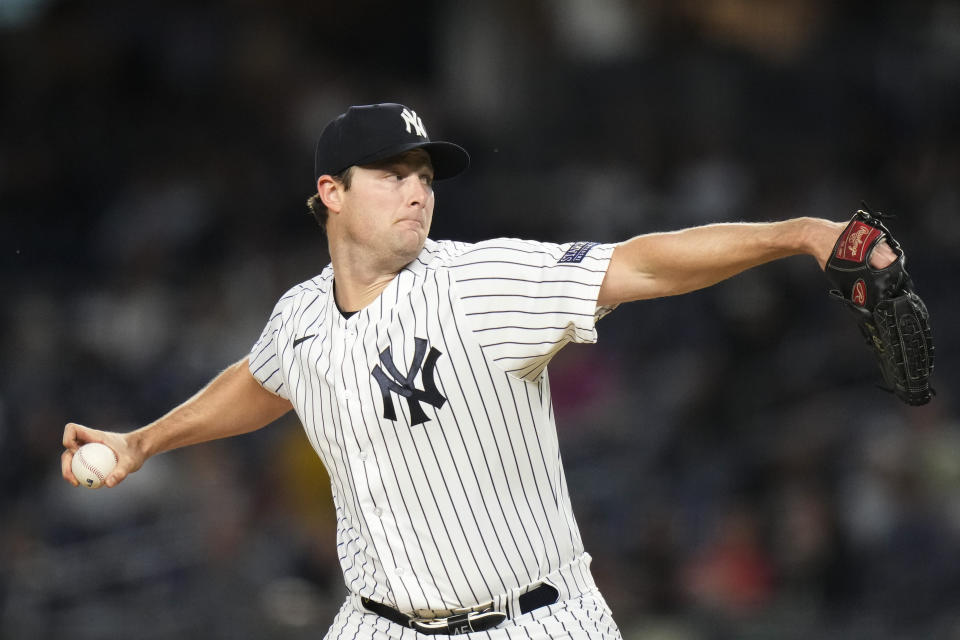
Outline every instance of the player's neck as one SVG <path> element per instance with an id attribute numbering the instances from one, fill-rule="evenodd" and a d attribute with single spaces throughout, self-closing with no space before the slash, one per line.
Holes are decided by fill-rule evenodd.
<path id="1" fill-rule="evenodd" d="M 347 261 L 339 263 L 333 259 L 333 266 L 335 282 L 334 293 L 336 303 L 343 312 L 352 312 L 360 310 L 372 303 L 392 281 L 400 270 L 391 272 L 380 269 L 365 269 L 360 265 Z"/>
<path id="2" fill-rule="evenodd" d="M 417 256 L 402 255 L 395 251 L 378 251 L 376 247 L 350 242 L 339 236 L 335 239 L 331 236 L 329 244 L 330 255 L 336 282 L 335 291 L 335 299 L 343 311 L 356 311 L 365 307 L 375 300 L 405 266 Z"/>
<path id="3" fill-rule="evenodd" d="M 396 274 L 384 280 L 362 285 L 348 278 L 343 278 L 334 267 L 335 281 L 334 294 L 336 303 L 342 312 L 349 313 L 361 310 L 374 301 L 390 283 Z"/>

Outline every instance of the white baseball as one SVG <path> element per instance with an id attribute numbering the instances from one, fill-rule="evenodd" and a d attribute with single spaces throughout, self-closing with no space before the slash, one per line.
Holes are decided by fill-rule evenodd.
<path id="1" fill-rule="evenodd" d="M 113 450 L 101 443 L 89 443 L 80 447 L 73 456 L 71 468 L 74 475 L 82 486 L 92 489 L 99 488 L 116 465 L 117 457 Z"/>

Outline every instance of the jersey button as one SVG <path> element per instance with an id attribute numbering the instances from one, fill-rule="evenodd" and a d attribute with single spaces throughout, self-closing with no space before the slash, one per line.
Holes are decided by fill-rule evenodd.
<path id="1" fill-rule="evenodd" d="M 344 400 L 349 402 L 353 399 L 353 395 L 351 391 L 349 390 L 344 390 L 342 394 L 342 396 Z"/>
<path id="2" fill-rule="evenodd" d="M 373 510 L 373 514 L 378 518 L 380 518 L 383 514 L 383 509 L 379 507 L 377 507 Z"/>
<path id="3" fill-rule="evenodd" d="M 368 452 L 365 450 L 361 450 L 359 453 L 359 457 L 361 461 L 366 461 L 368 457 Z"/>

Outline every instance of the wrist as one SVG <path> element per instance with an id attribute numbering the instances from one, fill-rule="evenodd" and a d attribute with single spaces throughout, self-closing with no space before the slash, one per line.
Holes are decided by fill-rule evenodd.
<path id="1" fill-rule="evenodd" d="M 136 455 L 140 456 L 143 461 L 160 452 L 154 436 L 156 429 L 152 428 L 155 423 L 141 428 L 127 434 L 127 445 L 132 451 Z"/>
<path id="2" fill-rule="evenodd" d="M 822 268 L 828 260 L 841 233 L 846 226 L 846 222 L 835 222 L 820 218 L 805 217 L 796 219 L 800 226 L 800 231 L 798 237 L 800 252 L 814 257 Z"/>

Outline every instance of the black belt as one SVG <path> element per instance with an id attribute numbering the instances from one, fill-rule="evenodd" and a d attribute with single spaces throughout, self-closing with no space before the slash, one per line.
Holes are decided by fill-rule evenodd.
<path id="1" fill-rule="evenodd" d="M 493 628 L 507 619 L 507 614 L 501 611 L 495 610 L 491 604 L 442 618 L 418 618 L 407 615 L 385 604 L 362 597 L 361 602 L 366 609 L 399 625 L 412 628 L 422 634 L 435 634 L 454 635 L 486 630 Z M 559 596 L 559 590 L 551 584 L 542 583 L 526 593 L 519 596 L 518 600 L 520 610 L 519 615 L 523 615 L 541 607 L 556 603 Z"/>

